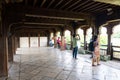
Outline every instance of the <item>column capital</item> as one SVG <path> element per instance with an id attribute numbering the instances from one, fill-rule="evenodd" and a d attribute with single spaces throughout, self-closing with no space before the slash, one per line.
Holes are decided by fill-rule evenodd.
<path id="1" fill-rule="evenodd" d="M 85 35 L 87 35 L 87 28 L 83 28 L 84 34 Z"/>
<path id="2" fill-rule="evenodd" d="M 112 34 L 113 33 L 113 29 L 112 31 L 113 27 L 114 26 L 108 25 L 107 28 L 107 34 Z"/>

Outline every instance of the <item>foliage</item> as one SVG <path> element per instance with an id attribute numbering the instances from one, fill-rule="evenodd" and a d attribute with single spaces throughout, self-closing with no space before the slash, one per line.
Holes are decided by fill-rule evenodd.
<path id="1" fill-rule="evenodd" d="M 101 34 L 100 39 L 100 44 L 103 45 L 107 45 L 107 36 L 104 35 L 103 37 Z"/>
<path id="2" fill-rule="evenodd" d="M 111 36 L 114 38 L 120 38 L 120 32 L 116 32 L 116 33 Z"/>
<path id="3" fill-rule="evenodd" d="M 71 42 L 71 36 L 67 35 L 66 36 L 66 43 L 70 44 Z"/>

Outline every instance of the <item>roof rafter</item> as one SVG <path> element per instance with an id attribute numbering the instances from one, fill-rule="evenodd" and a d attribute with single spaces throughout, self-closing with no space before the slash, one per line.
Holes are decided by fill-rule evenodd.
<path id="1" fill-rule="evenodd" d="M 96 4 L 86 8 L 80 11 L 90 10 L 91 8 L 94 9 L 94 7 L 100 5 L 102 3 L 96 3 Z"/>
<path id="2" fill-rule="evenodd" d="M 63 2 L 65 0 L 61 0 L 53 7 L 55 8 Z"/>
<path id="3" fill-rule="evenodd" d="M 92 12 L 96 12 L 95 11 L 97 12 L 98 11 L 102 12 L 101 11 L 107 10 L 107 8 L 111 8 L 113 6 L 109 5 L 105 5 L 107 6 L 101 7 L 98 9 L 91 10 Z"/>
<path id="4" fill-rule="evenodd" d="M 79 3 L 81 0 L 79 0 L 77 1 L 71 5 L 67 8 L 65 9 L 67 10 Z"/>
<path id="5" fill-rule="evenodd" d="M 40 6 L 41 8 L 43 6 L 46 1 L 47 0 L 43 0 Z"/>
<path id="6" fill-rule="evenodd" d="M 64 8 L 65 6 L 69 4 L 72 0 L 69 0 L 68 2 L 63 5 L 60 9 Z"/>
<path id="7" fill-rule="evenodd" d="M 80 11 L 89 6 L 95 3 L 93 2 L 92 2 L 88 4 L 83 6 L 79 9 L 76 11 Z"/>
<path id="8" fill-rule="evenodd" d="M 36 4 L 37 2 L 37 0 L 34 0 L 33 4 L 33 8 Z"/>
<path id="9" fill-rule="evenodd" d="M 77 6 L 70 10 L 72 11 L 80 7 L 81 6 L 82 6 L 89 2 L 89 0 L 86 1 Z"/>
<path id="10" fill-rule="evenodd" d="M 47 7 L 48 9 L 50 7 L 55 0 L 52 0 Z"/>

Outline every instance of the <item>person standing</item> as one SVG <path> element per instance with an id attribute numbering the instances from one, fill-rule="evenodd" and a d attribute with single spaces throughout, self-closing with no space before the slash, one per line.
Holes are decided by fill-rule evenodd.
<path id="1" fill-rule="evenodd" d="M 98 36 L 96 34 L 93 38 L 94 43 L 93 41 L 94 49 L 92 61 L 92 66 L 95 66 L 95 60 L 97 63 L 97 65 L 100 65 L 99 60 L 100 62 L 100 54 L 99 49 Z"/>
<path id="2" fill-rule="evenodd" d="M 73 34 L 73 58 L 77 59 L 78 48 L 78 44 L 77 43 L 79 42 L 76 42 L 80 40 L 80 36 L 77 34 Z"/>
<path id="3" fill-rule="evenodd" d="M 59 49 L 60 47 L 60 37 L 58 37 L 57 41 L 57 45 Z"/>

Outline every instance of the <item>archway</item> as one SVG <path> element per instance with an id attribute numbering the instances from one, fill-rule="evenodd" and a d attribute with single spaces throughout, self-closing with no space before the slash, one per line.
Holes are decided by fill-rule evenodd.
<path id="1" fill-rule="evenodd" d="M 82 48 L 84 45 L 84 39 L 83 30 L 80 28 L 77 29 L 77 34 L 81 35 L 80 36 L 80 40 Z"/>
<path id="2" fill-rule="evenodd" d="M 67 44 L 71 44 L 71 32 L 69 30 L 65 30 L 65 34 L 66 42 Z"/>
<path id="3" fill-rule="evenodd" d="M 119 48 L 120 44 L 119 42 L 120 40 L 120 24 L 119 24 L 113 27 L 113 33 L 111 37 L 112 38 L 111 40 L 113 47 L 113 51 L 114 49 L 113 53 L 113 57 L 119 59 L 120 59 L 120 46 Z"/>
<path id="4" fill-rule="evenodd" d="M 92 28 L 91 27 L 87 29 L 87 33 L 86 38 L 87 43 L 89 43 L 91 38 L 92 38 Z"/>
<path id="5" fill-rule="evenodd" d="M 65 47 L 66 49 L 70 49 L 71 45 L 71 31 L 69 30 L 65 30 L 65 41 L 64 39 Z"/>
<path id="6" fill-rule="evenodd" d="M 103 49 L 107 49 L 108 37 L 107 32 L 107 28 L 102 26 L 100 29 L 100 48 Z"/>

